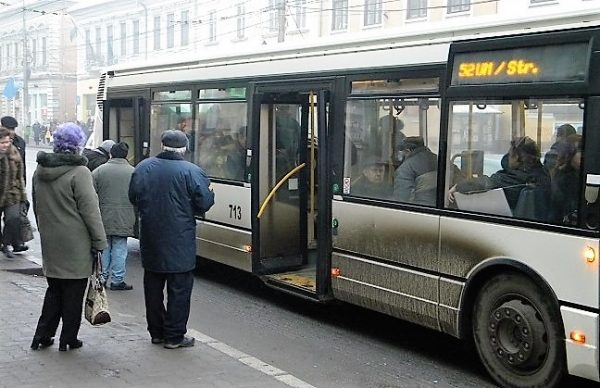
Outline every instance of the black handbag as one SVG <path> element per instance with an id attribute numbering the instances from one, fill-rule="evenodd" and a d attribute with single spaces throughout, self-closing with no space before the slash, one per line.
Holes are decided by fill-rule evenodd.
<path id="1" fill-rule="evenodd" d="M 20 222 L 21 238 L 23 242 L 27 242 L 33 240 L 34 236 L 33 235 L 33 230 L 30 222 L 27 216 L 30 204 L 26 201 L 21 203 Z"/>

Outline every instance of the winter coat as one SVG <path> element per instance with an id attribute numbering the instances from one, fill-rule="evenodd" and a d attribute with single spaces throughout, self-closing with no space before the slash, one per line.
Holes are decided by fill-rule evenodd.
<path id="1" fill-rule="evenodd" d="M 46 153 L 42 151 L 37 154 L 38 165 L 33 177 L 33 207 L 40 233 L 44 274 L 48 277 L 66 279 L 83 279 L 92 274 L 92 262 L 91 249 L 102 250 L 108 246 L 99 208 L 98 198 L 94 189 L 91 173 L 86 167 L 87 159 L 80 155 L 56 153 Z"/>
<path id="2" fill-rule="evenodd" d="M 527 167 L 522 166 L 516 169 L 512 169 L 508 167 L 506 162 L 503 163 L 504 168 L 495 173 L 489 177 L 484 176 L 474 179 L 461 182 L 457 184 L 457 191 L 463 193 L 475 191 L 489 190 L 497 188 L 503 188 L 508 203 L 511 209 L 515 209 L 522 189 L 529 185 L 543 191 L 550 192 L 550 176 L 539 160 L 535 165 Z"/>
<path id="3" fill-rule="evenodd" d="M 27 197 L 24 188 L 24 182 L 22 175 L 24 164 L 17 148 L 13 146 L 10 146 L 6 153 L 0 153 L 0 208 L 5 206 L 14 205 L 25 201 Z"/>
<path id="4" fill-rule="evenodd" d="M 109 154 L 101 148 L 94 149 L 83 149 L 83 156 L 87 157 L 88 162 L 87 166 L 90 171 L 94 171 L 98 167 L 103 164 L 107 162 L 110 158 Z"/>
<path id="5" fill-rule="evenodd" d="M 437 170 L 437 156 L 426 147 L 422 147 L 412 152 L 396 170 L 394 182 L 394 198 L 399 201 L 433 206 L 436 202 Z"/>
<path id="6" fill-rule="evenodd" d="M 182 155 L 172 152 L 163 152 L 158 155 L 145 160 L 138 164 L 133 174 L 129 189 L 129 199 L 138 209 L 140 217 L 140 247 L 143 267 L 147 270 L 155 272 L 170 273 L 188 272 L 194 269 L 196 264 L 196 222 L 195 215 L 203 215 L 214 203 L 214 194 L 210 186 L 210 182 L 204 171 L 198 166 L 184 160 Z"/>
<path id="7" fill-rule="evenodd" d="M 113 158 L 93 171 L 92 174 L 95 189 L 98 195 L 101 215 L 105 230 L 107 236 L 119 236 L 123 237 L 134 236 L 135 213 L 134 208 L 128 197 L 128 190 L 131 178 L 134 169 L 125 158 Z"/>
<path id="8" fill-rule="evenodd" d="M 22 163 L 23 161 L 22 173 L 23 181 L 26 182 L 26 153 L 25 149 L 26 147 L 26 143 L 24 139 L 19 136 L 15 134 L 14 138 L 12 139 L 12 143 L 14 147 L 16 147 L 21 157 Z"/>

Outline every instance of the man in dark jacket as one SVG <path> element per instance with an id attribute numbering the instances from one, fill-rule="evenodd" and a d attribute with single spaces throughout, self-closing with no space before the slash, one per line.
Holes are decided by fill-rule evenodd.
<path id="1" fill-rule="evenodd" d="M 16 134 L 15 130 L 18 125 L 17 121 L 14 117 L 10 116 L 5 116 L 0 119 L 0 123 L 3 127 L 7 128 L 10 132 L 10 138 L 12 139 L 12 143 L 17 149 L 20 155 L 23 162 L 23 167 L 22 171 L 23 175 L 23 180 L 26 181 L 26 161 L 25 156 L 26 150 L 26 144 L 25 140 Z"/>
<path id="2" fill-rule="evenodd" d="M 184 160 L 188 140 L 182 131 L 168 130 L 162 134 L 161 139 L 163 152 L 138 164 L 134 171 L 129 188 L 129 199 L 138 208 L 140 216 L 140 246 L 144 275 L 144 289 L 148 330 L 154 344 L 164 343 L 164 347 L 170 349 L 194 346 L 194 337 L 185 336 L 190 307 L 190 301 L 193 284 L 193 273 L 196 263 L 196 216 L 202 216 L 214 203 L 214 197 L 208 177 L 200 167 Z M 168 302 L 166 311 L 163 303 L 165 282 L 167 287 Z"/>
<path id="3" fill-rule="evenodd" d="M 404 202 L 408 202 L 431 206 L 435 206 L 437 181 L 437 155 L 432 152 L 429 148 L 425 146 L 423 137 L 419 136 L 406 137 L 400 144 L 399 149 L 404 155 L 403 161 L 396 170 L 394 184 L 394 198 L 399 201 Z"/>
<path id="4" fill-rule="evenodd" d="M 88 162 L 87 166 L 90 171 L 94 171 L 96 168 L 105 163 L 110 159 L 110 151 L 115 142 L 109 139 L 104 141 L 100 146 L 95 149 L 84 149 L 83 156 L 87 157 Z"/>

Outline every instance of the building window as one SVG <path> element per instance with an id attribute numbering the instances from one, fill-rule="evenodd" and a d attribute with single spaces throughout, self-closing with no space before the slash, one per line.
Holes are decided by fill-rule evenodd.
<path id="1" fill-rule="evenodd" d="M 134 55 L 138 55 L 140 51 L 139 49 L 140 37 L 139 20 L 134 20 L 132 23 L 132 27 L 133 33 L 132 31 L 133 43 L 133 53 Z"/>
<path id="2" fill-rule="evenodd" d="M 212 9 L 209 13 L 209 34 L 208 32 L 209 38 L 209 42 L 216 42 L 217 36 L 216 16 L 216 12 Z"/>
<path id="3" fill-rule="evenodd" d="M 161 47 L 160 41 L 161 33 L 160 29 L 161 27 L 161 17 L 159 16 L 155 16 L 154 19 L 154 50 L 159 50 Z"/>
<path id="4" fill-rule="evenodd" d="M 36 66 L 37 48 L 37 39 L 32 39 L 31 44 L 31 63 L 34 68 Z M 1 53 L 1 49 L 0 51 Z"/>
<path id="5" fill-rule="evenodd" d="M 99 60 L 101 53 L 101 29 L 100 27 L 96 27 L 95 30 L 95 59 L 98 60 Z"/>
<path id="6" fill-rule="evenodd" d="M 20 67 L 20 63 L 22 59 L 20 53 L 20 45 L 19 43 L 15 43 L 14 48 L 15 64 L 15 68 L 16 68 Z"/>
<path id="7" fill-rule="evenodd" d="M 364 5 L 364 26 L 376 25 L 381 24 L 382 20 L 382 0 L 365 0 Z"/>
<path id="8" fill-rule="evenodd" d="M 408 0 L 407 5 L 407 19 L 423 18 L 427 16 L 427 0 Z"/>
<path id="9" fill-rule="evenodd" d="M 298 29 L 304 29 L 306 26 L 306 0 L 294 0 L 292 13 L 295 26 Z"/>
<path id="10" fill-rule="evenodd" d="M 11 45 L 10 43 L 6 45 L 6 65 L 7 69 L 10 69 L 10 64 L 11 66 L 10 59 L 10 53 Z"/>
<path id="11" fill-rule="evenodd" d="M 332 30 L 335 31 L 342 30 L 346 30 L 348 26 L 348 0 L 333 0 L 332 5 Z"/>
<path id="12" fill-rule="evenodd" d="M 280 13 L 285 15 L 285 10 L 283 9 L 285 5 L 283 0 L 269 0 L 269 21 L 268 30 L 273 33 L 278 32 L 279 28 L 279 23 Z"/>
<path id="13" fill-rule="evenodd" d="M 42 61 L 41 59 L 42 65 L 47 65 L 47 38 L 45 37 L 42 38 L 41 47 L 42 45 L 41 49 Z"/>
<path id="14" fill-rule="evenodd" d="M 88 28 L 85 31 L 85 44 L 86 62 L 89 63 L 92 61 L 93 52 L 93 48 L 91 42 L 91 32 Z M 35 55 L 38 53 L 34 54 Z"/>
<path id="15" fill-rule="evenodd" d="M 121 21 L 120 26 L 120 55 L 125 58 L 127 49 L 126 50 L 127 44 L 127 34 L 126 23 Z"/>
<path id="16" fill-rule="evenodd" d="M 107 32 L 107 38 L 106 42 L 107 54 L 106 53 L 107 60 L 107 64 L 112 64 L 113 62 L 114 55 L 113 46 L 113 37 L 114 39 L 113 31 L 113 27 L 112 25 L 108 25 L 106 30 Z"/>
<path id="17" fill-rule="evenodd" d="M 174 48 L 175 23 L 174 13 L 169 13 L 168 15 L 167 13 L 167 48 Z"/>
<path id="18" fill-rule="evenodd" d="M 237 12 L 236 16 L 237 26 L 236 31 L 237 31 L 236 35 L 237 39 L 244 39 L 245 35 L 245 8 L 244 3 L 238 3 L 236 6 Z"/>
<path id="19" fill-rule="evenodd" d="M 465 12 L 470 10 L 471 1 L 469 0 L 448 0 L 447 7 L 447 13 L 451 14 L 449 13 Z"/>
<path id="20" fill-rule="evenodd" d="M 181 46 L 185 46 L 189 44 L 189 33 L 190 29 L 189 22 L 189 11 L 186 10 L 181 12 Z"/>

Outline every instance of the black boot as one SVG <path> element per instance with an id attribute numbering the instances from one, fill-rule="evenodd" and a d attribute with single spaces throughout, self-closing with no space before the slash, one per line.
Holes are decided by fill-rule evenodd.
<path id="1" fill-rule="evenodd" d="M 83 342 L 81 340 L 77 339 L 76 340 L 66 343 L 61 341 L 59 345 L 59 351 L 67 351 L 67 347 L 72 350 L 75 349 L 79 348 L 83 346 Z"/>
<path id="2" fill-rule="evenodd" d="M 13 245 L 13 253 L 22 252 L 26 251 L 30 248 L 28 246 L 24 244 L 19 244 L 21 245 Z"/>
<path id="3" fill-rule="evenodd" d="M 31 349 L 33 350 L 37 350 L 41 348 L 45 348 L 50 346 L 54 344 L 54 339 L 49 337 L 35 338 L 34 336 L 34 338 L 31 345 Z"/>
<path id="4" fill-rule="evenodd" d="M 9 249 L 7 245 L 3 245 L 1 249 L 4 254 L 7 258 L 12 258 L 16 257 L 14 255 Z"/>

